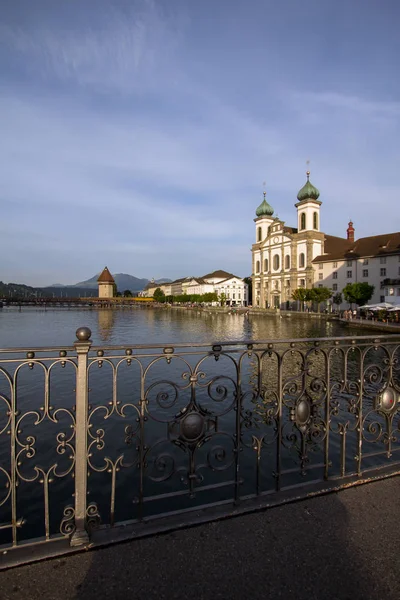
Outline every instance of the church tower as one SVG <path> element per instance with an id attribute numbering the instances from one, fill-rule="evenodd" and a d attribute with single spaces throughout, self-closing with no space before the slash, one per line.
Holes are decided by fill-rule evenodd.
<path id="1" fill-rule="evenodd" d="M 297 196 L 298 201 L 295 205 L 297 209 L 297 215 L 298 229 L 299 233 L 309 231 L 320 231 L 320 207 L 322 202 L 318 200 L 320 194 L 318 189 L 312 185 L 309 179 L 310 175 L 310 171 L 307 171 L 307 181 L 298 193 Z"/>
<path id="2" fill-rule="evenodd" d="M 115 281 L 113 277 L 109 271 L 107 267 L 105 267 L 99 277 L 97 281 L 99 290 L 98 291 L 98 297 L 106 299 L 113 298 L 115 289 Z"/>
<path id="3" fill-rule="evenodd" d="M 260 243 L 267 237 L 269 228 L 273 221 L 273 216 L 274 210 L 266 200 L 266 193 L 264 190 L 263 197 L 263 201 L 256 210 L 256 217 L 254 220 L 256 224 L 256 243 Z"/>

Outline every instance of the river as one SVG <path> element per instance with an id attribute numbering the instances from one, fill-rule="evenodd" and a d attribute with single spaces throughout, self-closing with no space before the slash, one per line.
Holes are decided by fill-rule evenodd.
<path id="1" fill-rule="evenodd" d="M 178 343 L 237 341 L 252 339 L 257 340 L 299 338 L 330 337 L 349 335 L 348 329 L 338 322 L 315 318 L 306 318 L 293 313 L 289 318 L 272 315 L 251 315 L 247 317 L 238 313 L 225 313 L 192 309 L 141 308 L 112 310 L 68 309 L 38 309 L 25 307 L 20 311 L 16 308 L 3 308 L 0 312 L 0 347 L 5 348 L 9 347 L 70 346 L 75 342 L 75 330 L 82 325 L 91 328 L 93 342 L 97 345 L 173 344 Z M 369 333 L 361 331 L 352 331 L 351 335 Z"/>

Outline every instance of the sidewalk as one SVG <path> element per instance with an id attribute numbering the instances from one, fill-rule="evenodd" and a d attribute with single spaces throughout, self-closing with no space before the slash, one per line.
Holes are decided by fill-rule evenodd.
<path id="1" fill-rule="evenodd" d="M 314 498 L 252 514 L 163 535 L 116 545 L 103 549 L 17 568 L 0 573 L 0 599 L 5 600 L 58 600 L 141 599 L 145 600 L 184 599 L 245 599 L 254 600 L 282 598 L 299 600 L 332 599 L 399 600 L 400 593 L 400 476 L 345 490 L 335 494 Z"/>

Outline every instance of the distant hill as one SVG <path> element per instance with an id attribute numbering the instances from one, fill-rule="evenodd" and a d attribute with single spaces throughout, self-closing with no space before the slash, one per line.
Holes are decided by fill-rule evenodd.
<path id="1" fill-rule="evenodd" d="M 14 283 L 7 284 L 0 281 L 0 299 L 17 298 L 25 299 L 34 298 L 67 298 L 94 297 L 98 297 L 98 286 L 97 281 L 99 273 L 86 281 L 81 282 L 74 285 L 65 285 L 59 283 L 44 287 L 33 287 L 22 284 Z M 118 291 L 122 293 L 126 290 L 130 290 L 133 293 L 143 290 L 145 286 L 149 283 L 149 280 L 144 278 L 140 279 L 130 275 L 121 273 L 114 276 L 117 286 Z M 164 278 L 155 281 L 158 283 L 166 283 L 171 281 L 171 279 Z"/>
<path id="2" fill-rule="evenodd" d="M 128 274 L 121 273 L 113 275 L 119 292 L 123 292 L 126 290 L 130 290 L 131 292 L 135 292 L 143 290 L 145 286 L 149 283 L 149 280 L 144 278 L 138 278 Z M 93 289 L 97 290 L 98 286 L 97 281 L 100 273 L 96 274 L 96 275 L 85 281 L 77 283 L 74 287 Z M 172 281 L 169 279 L 164 279 L 166 278 L 155 281 L 158 283 L 166 283 Z"/>

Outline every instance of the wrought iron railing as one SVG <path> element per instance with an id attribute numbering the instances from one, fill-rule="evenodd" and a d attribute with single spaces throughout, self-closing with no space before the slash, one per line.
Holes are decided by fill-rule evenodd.
<path id="1" fill-rule="evenodd" d="M 66 348 L 10 349 L 0 351 L 0 535 L 3 566 L 175 527 L 237 513 L 399 472 L 400 460 L 400 336 L 258 341 L 165 346 L 93 347 L 88 328 L 79 328 L 74 346 Z"/>

